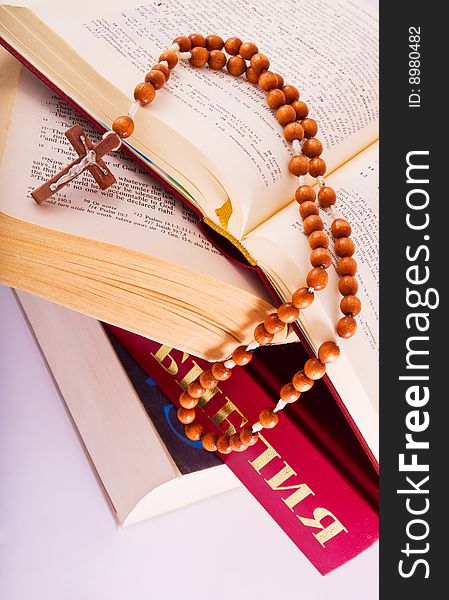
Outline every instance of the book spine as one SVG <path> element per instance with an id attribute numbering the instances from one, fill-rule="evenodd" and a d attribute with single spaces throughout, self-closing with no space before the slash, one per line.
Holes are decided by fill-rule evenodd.
<path id="1" fill-rule="evenodd" d="M 378 537 L 378 518 L 375 503 L 339 468 L 330 460 L 328 452 L 301 427 L 287 409 L 275 429 L 263 431 L 258 442 L 243 453 L 234 453 L 219 456 L 305 555 L 321 574 L 325 574 L 347 562 L 371 545 Z M 201 397 L 197 419 L 209 430 L 232 433 L 246 424 L 257 421 L 260 410 L 277 402 L 277 391 L 261 377 L 254 377 L 254 370 L 236 368 L 232 378 Z M 205 369 L 210 365 L 205 361 L 112 326 L 107 326 L 176 406 L 181 391 Z M 258 361 L 256 355 L 252 362 Z"/>

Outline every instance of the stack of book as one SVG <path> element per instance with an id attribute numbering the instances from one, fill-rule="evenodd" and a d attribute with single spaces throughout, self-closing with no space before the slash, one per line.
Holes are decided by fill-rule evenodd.
<path id="1" fill-rule="evenodd" d="M 204 360 L 113 326 L 105 325 L 91 318 L 16 289 L 16 296 L 47 362 L 77 431 L 119 525 L 125 526 L 234 488 L 243 483 L 319 570 L 325 573 L 355 556 L 377 539 L 377 473 L 323 382 L 317 383 L 301 406 L 294 404 L 274 430 L 265 432 L 258 443 L 244 453 L 217 457 L 203 451 L 200 443 L 187 440 L 176 416 L 177 399 L 181 390 L 209 364 Z M 262 349 L 246 369 L 241 369 L 204 406 L 202 420 L 211 430 L 232 432 L 257 416 L 260 406 L 275 406 L 280 383 L 298 357 L 299 348 L 290 345 Z"/>
<path id="2" fill-rule="evenodd" d="M 119 185 L 100 192 L 86 174 L 38 207 L 28 193 L 74 157 L 63 132 L 78 121 L 93 140 L 96 129 L 109 129 L 115 115 L 127 113 L 127 93 L 146 69 L 147 56 L 156 62 L 159 51 L 191 20 L 186 8 L 173 1 L 116 10 L 102 1 L 66 19 L 61 4 L 51 2 L 32 9 L 0 5 L 0 36 L 2 44 L 53 89 L 53 93 L 6 53 L 1 54 L 0 141 L 0 262 L 1 282 L 14 287 L 119 522 L 123 526 L 243 483 L 323 574 L 354 557 L 377 538 L 377 278 L 377 18 L 364 3 L 322 1 L 318 36 L 313 1 L 306 0 L 290 14 L 266 21 L 259 15 L 270 14 L 269 0 L 260 0 L 261 13 L 248 16 L 246 6 L 231 0 L 224 7 L 220 27 L 235 32 L 235 20 L 245 24 L 238 34 L 251 40 L 258 32 L 267 53 L 273 56 L 273 67 L 299 84 L 319 123 L 330 174 L 326 181 L 338 191 L 340 214 L 353 222 L 358 254 L 360 294 L 364 309 L 359 321 L 359 334 L 303 401 L 290 407 L 278 426 L 242 455 L 210 456 L 187 440 L 173 417 L 179 392 L 211 361 L 226 358 L 237 344 L 251 342 L 254 326 L 303 283 L 308 261 L 308 243 L 302 234 L 293 197 L 297 181 L 287 172 L 289 150 L 258 88 L 224 74 L 182 69 L 159 94 L 166 96 L 137 114 L 136 136 L 127 139 L 125 153 L 108 159 Z M 336 274 L 330 269 L 330 285 L 276 345 L 258 350 L 254 360 L 203 403 L 202 420 L 217 431 L 230 431 L 256 419 L 261 407 L 275 405 L 279 388 L 334 331 Z M 217 29 L 205 14 L 203 28 Z M 308 25 L 295 31 L 297 18 Z"/>

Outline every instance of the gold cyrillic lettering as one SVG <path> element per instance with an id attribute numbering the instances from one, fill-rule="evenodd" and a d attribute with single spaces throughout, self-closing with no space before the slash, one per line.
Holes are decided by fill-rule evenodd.
<path id="1" fill-rule="evenodd" d="M 193 359 L 193 366 L 186 374 L 178 383 L 184 391 L 191 382 L 195 380 L 200 375 L 203 370 Z"/>
<path id="2" fill-rule="evenodd" d="M 269 479 L 265 479 L 266 483 L 274 490 L 282 490 L 293 489 L 298 487 L 297 485 L 283 486 L 281 485 L 292 476 L 297 475 L 297 473 L 283 460 L 285 466 L 275 475 Z"/>
<path id="3" fill-rule="evenodd" d="M 322 531 L 316 534 L 313 534 L 319 543 L 324 547 L 325 543 L 327 542 L 338 534 L 343 531 L 347 533 L 348 531 L 338 519 L 328 510 L 324 508 L 316 508 L 313 512 L 313 518 L 307 518 L 297 515 L 299 520 L 306 526 L 311 527 L 318 528 Z M 329 517 L 333 520 L 328 526 L 324 527 L 321 522 L 325 517 Z"/>
<path id="4" fill-rule="evenodd" d="M 266 449 L 257 457 L 252 461 L 248 461 L 251 466 L 260 474 L 260 471 L 274 458 L 280 456 L 274 449 L 266 440 L 262 435 L 259 435 L 259 440 L 265 444 Z M 261 444 L 258 442 L 257 446 Z"/>
<path id="5" fill-rule="evenodd" d="M 283 490 L 289 490 L 294 489 L 296 491 L 286 498 L 282 497 L 283 502 L 293 511 L 294 507 L 305 498 L 310 495 L 315 495 L 307 485 L 303 483 L 284 486 L 282 484 L 292 476 L 297 475 L 295 471 L 284 461 L 284 467 L 275 475 L 268 480 L 264 479 L 272 489 L 276 491 Z"/>
<path id="6" fill-rule="evenodd" d="M 165 370 L 167 372 L 172 375 L 177 375 L 179 368 L 174 358 L 169 354 L 174 348 L 164 345 L 163 344 L 155 354 L 151 353 L 151 355 Z M 187 353 L 183 353 L 181 363 L 185 362 L 189 355 Z M 164 360 L 168 358 L 169 362 L 168 366 L 163 364 Z"/>
<path id="7" fill-rule="evenodd" d="M 215 415 L 212 416 L 211 419 L 215 424 L 215 425 L 220 426 L 225 420 L 228 425 L 228 427 L 225 433 L 229 435 L 236 433 L 237 429 L 231 422 L 228 418 L 231 414 L 236 413 L 241 416 L 241 420 L 239 424 L 239 429 L 243 427 L 248 421 L 248 420 L 238 409 L 227 396 L 225 396 L 226 402 Z"/>

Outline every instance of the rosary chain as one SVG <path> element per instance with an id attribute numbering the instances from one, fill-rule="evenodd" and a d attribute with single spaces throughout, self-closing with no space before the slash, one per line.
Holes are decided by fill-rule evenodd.
<path id="1" fill-rule="evenodd" d="M 194 67 L 201 68 L 207 64 L 213 70 L 227 69 L 230 74 L 237 77 L 245 74 L 248 81 L 258 86 L 267 93 L 267 102 L 283 130 L 286 141 L 291 144 L 292 154 L 288 166 L 290 173 L 299 179 L 295 196 L 311 250 L 310 261 L 312 267 L 306 278 L 306 285 L 293 292 L 291 301 L 282 304 L 254 328 L 254 339 L 250 344 L 238 346 L 227 360 L 214 363 L 211 368 L 205 371 L 181 393 L 179 400 L 178 418 L 184 424 L 186 436 L 192 440 L 201 440 L 204 449 L 228 454 L 233 451 L 241 452 L 257 442 L 261 430 L 274 428 L 279 423 L 279 414 L 287 405 L 296 401 L 326 374 L 326 365 L 334 362 L 340 355 L 338 339 L 350 339 L 357 330 L 356 318 L 361 309 L 356 278 L 357 264 L 353 256 L 355 250 L 351 226 L 346 220 L 335 216 L 336 192 L 325 183 L 326 162 L 321 158 L 323 145 L 316 135 L 319 129 L 316 121 L 309 117 L 308 105 L 300 99 L 300 93 L 294 85 L 285 84 L 282 76 L 270 70 L 270 61 L 253 42 L 243 42 L 235 36 L 224 41 L 219 35 L 205 36 L 196 33 L 188 36 L 180 36 L 159 56 L 159 60 L 145 76 L 145 81 L 137 85 L 134 91 L 134 100 L 127 114 L 114 120 L 112 128 L 123 140 L 134 132 L 134 116 L 140 107 L 150 104 L 169 79 L 171 72 L 180 60 L 187 61 Z M 276 406 L 262 409 L 258 421 L 231 435 L 205 432 L 202 425 L 195 420 L 198 401 L 205 393 L 231 377 L 233 368 L 247 365 L 253 357 L 253 351 L 260 346 L 270 344 L 276 335 L 298 319 L 300 312 L 312 304 L 316 293 L 324 289 L 328 282 L 327 269 L 334 263 L 329 248 L 329 239 L 319 212 L 320 208 L 332 215 L 331 231 L 334 241 L 334 248 L 338 261 L 336 267 L 339 278 L 338 288 L 341 295 L 340 308 L 343 315 L 336 324 L 336 338 L 322 343 L 316 356 L 307 360 L 302 370 L 295 373 L 290 382 L 282 386 Z M 317 179 L 318 192 L 304 181 L 307 174 Z"/>

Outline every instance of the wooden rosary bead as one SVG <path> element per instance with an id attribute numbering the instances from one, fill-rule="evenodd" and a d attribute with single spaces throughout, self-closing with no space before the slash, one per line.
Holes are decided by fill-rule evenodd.
<path id="1" fill-rule="evenodd" d="M 295 291 L 292 297 L 292 304 L 300 310 L 304 310 L 306 308 L 311 305 L 314 299 L 314 293 L 309 291 L 307 287 L 301 287 Z"/>
<path id="2" fill-rule="evenodd" d="M 226 52 L 230 55 L 234 56 L 239 54 L 239 50 L 241 45 L 242 45 L 242 41 L 237 37 L 231 37 L 226 40 L 224 45 Z"/>
<path id="3" fill-rule="evenodd" d="M 225 381 L 232 376 L 232 370 L 226 367 L 225 366 L 223 361 L 218 361 L 220 362 L 215 362 L 212 366 L 212 375 L 219 381 Z"/>
<path id="4" fill-rule="evenodd" d="M 250 64 L 253 69 L 260 74 L 263 71 L 269 69 L 270 63 L 269 59 L 265 55 L 258 52 L 251 56 Z"/>
<path id="5" fill-rule="evenodd" d="M 263 428 L 268 429 L 274 428 L 278 424 L 279 420 L 278 414 L 274 412 L 273 408 L 265 408 L 260 412 L 259 417 L 259 421 Z"/>
<path id="6" fill-rule="evenodd" d="M 251 427 L 249 426 L 245 426 L 240 432 L 240 438 L 243 443 L 248 447 L 252 446 L 257 442 L 259 438 L 259 434 L 253 432 Z"/>
<path id="7" fill-rule="evenodd" d="M 183 407 L 179 408 L 177 412 L 177 416 L 180 422 L 186 425 L 192 423 L 195 419 L 195 414 L 196 416 L 195 410 L 194 408 L 190 409 L 182 408 Z"/>
<path id="8" fill-rule="evenodd" d="M 271 343 L 274 337 L 274 335 L 268 332 L 265 328 L 263 323 L 261 323 L 255 328 L 254 335 L 254 339 L 261 345 L 265 345 Z"/>
<path id="9" fill-rule="evenodd" d="M 208 50 L 204 47 L 200 46 L 194 46 L 191 51 L 191 56 L 189 60 L 190 64 L 194 67 L 200 68 L 204 66 L 208 62 L 209 54 Z"/>
<path id="10" fill-rule="evenodd" d="M 338 346 L 335 342 L 331 341 L 327 341 L 322 343 L 318 351 L 318 356 L 321 362 L 325 364 L 330 364 L 337 360 L 340 354 L 340 350 Z"/>
<path id="11" fill-rule="evenodd" d="M 200 423 L 196 422 L 192 422 L 192 423 L 185 425 L 184 431 L 187 438 L 193 441 L 198 441 L 202 438 L 203 434 L 203 427 Z"/>
<path id="12" fill-rule="evenodd" d="M 220 36 L 216 35 L 210 35 L 206 37 L 206 47 L 208 51 L 212 51 L 216 50 L 221 51 L 224 45 L 224 41 L 223 40 Z"/>
<path id="13" fill-rule="evenodd" d="M 291 106 L 293 107 L 296 113 L 298 121 L 299 120 L 303 120 L 308 114 L 308 107 L 306 103 L 304 101 L 300 100 L 295 100 L 297 101 L 292 102 Z"/>
<path id="14" fill-rule="evenodd" d="M 267 100 L 268 106 L 272 109 L 276 109 L 285 104 L 285 96 L 281 90 L 277 88 L 270 90 L 267 95 Z"/>
<path id="15" fill-rule="evenodd" d="M 287 125 L 287 124 L 296 120 L 296 114 L 294 110 L 290 104 L 286 104 L 279 107 L 276 112 L 276 117 L 279 123 L 283 126 Z"/>
<path id="16" fill-rule="evenodd" d="M 220 70 L 225 66 L 227 61 L 226 56 L 221 50 L 215 49 L 209 52 L 208 64 L 211 69 L 216 70 Z"/>
<path id="17" fill-rule="evenodd" d="M 337 218 L 332 222 L 331 227 L 331 232 L 334 238 L 348 237 L 352 234 L 352 230 L 351 226 L 347 220 L 341 218 Z"/>
<path id="18" fill-rule="evenodd" d="M 275 73 L 278 79 L 278 88 L 282 88 L 284 84 L 284 78 L 279 73 Z"/>
<path id="19" fill-rule="evenodd" d="M 231 37 L 224 42 L 220 36 L 194 33 L 189 36 L 178 36 L 174 41 L 180 52 L 190 52 L 190 65 L 201 68 L 208 62 L 210 69 L 219 70 L 226 65 L 230 75 L 239 76 L 245 73 L 248 80 L 267 92 L 267 105 L 276 112 L 277 121 L 284 127 L 285 140 L 290 143 L 305 139 L 301 146 L 301 153 L 290 158 L 288 167 L 292 174 L 299 177 L 309 174 L 317 178 L 326 174 L 326 162 L 320 157 L 324 145 L 315 137 L 318 131 L 317 121 L 308 117 L 308 105 L 300 99 L 299 89 L 289 84 L 285 85 L 282 75 L 268 70 L 271 63 L 252 41 L 243 43 L 238 37 Z M 277 311 L 266 316 L 263 323 L 258 324 L 254 332 L 255 340 L 261 345 L 269 344 L 275 335 L 284 329 L 286 324 L 297 320 L 300 310 L 307 308 L 314 300 L 314 292 L 325 288 L 328 282 L 327 268 L 332 265 L 332 254 L 328 249 L 329 241 L 317 206 L 326 209 L 336 204 L 336 193 L 331 187 L 321 186 L 318 192 L 318 206 L 315 202 L 316 192 L 310 185 L 299 185 L 295 194 L 311 250 L 310 261 L 313 267 L 306 276 L 307 285 L 296 290 L 292 296 L 292 301 L 282 304 Z M 232 450 L 239 452 L 256 443 L 260 436 L 249 426 L 232 435 L 218 435 L 212 432 L 204 433 L 202 425 L 195 421 L 195 408 L 204 394 L 232 376 L 232 369 L 225 366 L 225 361 L 220 361 L 204 372 L 179 395 L 178 419 L 185 425 L 185 435 L 192 441 L 202 440 L 203 449 L 212 452 L 217 450 L 228 455 Z M 356 295 L 358 284 L 355 278 L 357 263 L 352 257 L 354 250 L 350 225 L 345 219 L 335 219 L 330 228 L 335 240 L 335 252 L 340 259 L 336 268 L 340 278 L 338 286 L 341 294 L 340 308 L 344 316 L 336 324 L 337 334 L 343 338 L 351 338 L 358 327 L 354 317 L 360 313 L 361 303 Z M 279 392 L 282 403 L 293 403 L 319 379 L 326 374 L 326 365 L 338 359 L 341 350 L 334 341 L 326 341 L 320 345 L 317 358 L 308 359 L 303 370 L 295 373 L 291 383 L 284 384 Z M 134 99 L 144 106 L 153 101 L 157 90 L 162 88 L 170 77 L 170 72 L 179 62 L 179 52 L 167 49 L 159 57 L 159 61 L 136 87 L 134 93 Z M 112 128 L 122 139 L 132 135 L 134 128 L 133 118 L 128 115 L 113 120 Z M 272 428 L 279 422 L 279 415 L 274 408 L 264 408 L 258 416 L 262 428 Z M 253 353 L 242 344 L 233 351 L 231 364 L 242 366 L 250 363 Z M 230 56 L 228 61 L 223 51 L 223 47 Z"/>
<path id="20" fill-rule="evenodd" d="M 339 291 L 342 296 L 353 295 L 357 294 L 358 288 L 358 282 L 354 277 L 349 275 L 345 275 L 339 279 L 338 287 Z"/>
<path id="21" fill-rule="evenodd" d="M 134 124 L 133 119 L 129 116 L 120 116 L 115 119 L 112 125 L 112 130 L 116 133 L 122 138 L 128 138 L 133 133 L 134 129 Z"/>
<path id="22" fill-rule="evenodd" d="M 356 316 L 360 313 L 361 309 L 361 301 L 357 296 L 353 295 L 346 295 L 341 299 L 340 303 L 340 307 L 341 311 L 344 315 L 351 316 Z"/>
<path id="23" fill-rule="evenodd" d="M 252 56 L 258 53 L 258 47 L 252 42 L 245 42 L 243 43 L 242 43 L 239 49 L 239 53 L 242 58 L 246 60 L 250 60 Z"/>
<path id="24" fill-rule="evenodd" d="M 327 248 L 322 247 L 318 247 L 311 252 L 310 258 L 310 262 L 313 267 L 321 267 L 325 269 L 329 268 L 332 263 L 332 256 L 330 252 Z"/>
<path id="25" fill-rule="evenodd" d="M 309 235 L 308 239 L 310 248 L 313 250 L 319 247 L 327 248 L 329 245 L 329 239 L 327 235 L 324 231 L 316 230 Z"/>
<path id="26" fill-rule="evenodd" d="M 246 62 L 239 56 L 231 56 L 227 62 L 227 68 L 230 74 L 234 76 L 239 76 L 246 72 Z"/>
<path id="27" fill-rule="evenodd" d="M 322 155 L 323 147 L 321 141 L 316 138 L 310 138 L 305 141 L 302 150 L 303 150 L 303 154 L 310 158 Z"/>
<path id="28" fill-rule="evenodd" d="M 252 68 L 253 67 L 248 67 L 246 71 L 246 75 L 247 79 L 250 83 L 257 84 L 258 82 L 259 77 L 259 73 Z"/>
<path id="29" fill-rule="evenodd" d="M 325 269 L 316 267 L 311 269 L 307 275 L 306 279 L 307 285 L 317 291 L 319 291 L 325 288 L 328 282 L 328 275 Z"/>
<path id="30" fill-rule="evenodd" d="M 149 83 L 153 86 L 156 91 L 162 88 L 166 82 L 166 79 L 164 74 L 162 71 L 153 69 L 145 75 L 145 82 Z"/>
<path id="31" fill-rule="evenodd" d="M 305 219 L 303 223 L 304 231 L 308 237 L 313 231 L 320 230 L 324 230 L 324 224 L 321 218 L 317 215 L 310 215 Z"/>
<path id="32" fill-rule="evenodd" d="M 282 92 L 283 90 L 285 97 L 286 95 L 286 101 L 289 105 L 290 104 L 298 100 L 300 95 L 298 89 L 294 86 L 289 84 L 282 87 Z"/>
<path id="33" fill-rule="evenodd" d="M 194 380 L 188 385 L 187 390 L 188 395 L 194 398 L 199 398 L 205 393 L 206 389 L 201 384 L 199 380 Z"/>
<path id="34" fill-rule="evenodd" d="M 159 57 L 159 62 L 163 62 L 164 61 L 168 63 L 168 66 L 171 71 L 178 63 L 178 58 L 177 54 L 173 51 L 164 51 Z"/>
<path id="35" fill-rule="evenodd" d="M 291 142 L 296 139 L 299 140 L 303 139 L 304 135 L 303 129 L 299 121 L 295 121 L 287 124 L 284 128 L 284 135 L 287 141 Z"/>
<path id="36" fill-rule="evenodd" d="M 165 65 L 158 63 L 152 67 L 152 70 L 156 70 L 160 71 L 164 74 L 166 81 L 168 81 L 170 77 L 170 69 Z"/>
<path id="37" fill-rule="evenodd" d="M 326 172 L 327 167 L 325 162 L 322 158 L 318 157 L 313 157 L 309 162 L 309 173 L 312 177 L 316 177 L 323 176 Z"/>
<path id="38" fill-rule="evenodd" d="M 261 89 L 268 92 L 270 90 L 277 89 L 278 80 L 276 74 L 270 71 L 265 71 L 260 74 L 258 81 L 258 84 Z"/>
<path id="39" fill-rule="evenodd" d="M 305 363 L 304 368 L 304 372 L 306 376 L 310 379 L 315 381 L 321 378 L 325 375 L 326 371 L 326 365 L 317 358 L 311 358 Z"/>
<path id="40" fill-rule="evenodd" d="M 288 165 L 290 171 L 293 175 L 297 176 L 306 175 L 308 171 L 309 165 L 309 161 L 305 156 L 301 155 L 296 155 L 291 158 Z"/>
<path id="41" fill-rule="evenodd" d="M 315 120 L 311 118 L 303 118 L 302 124 L 305 134 L 305 138 L 310 138 L 315 137 L 318 131 L 318 126 Z"/>
<path id="42" fill-rule="evenodd" d="M 214 452 L 218 449 L 216 443 L 218 439 L 218 435 L 216 433 L 212 432 L 208 432 L 206 433 L 205 433 L 201 441 L 202 441 L 202 445 L 204 449 L 210 452 Z"/>
<path id="43" fill-rule="evenodd" d="M 230 436 L 230 437 L 229 441 L 231 449 L 236 452 L 241 452 L 247 449 L 247 447 L 242 441 L 239 433 L 235 433 Z"/>
<path id="44" fill-rule="evenodd" d="M 313 380 L 306 376 L 304 370 L 296 372 L 292 379 L 292 383 L 296 390 L 302 393 L 310 390 L 314 384 L 314 380 Z"/>
<path id="45" fill-rule="evenodd" d="M 297 320 L 299 313 L 299 309 L 290 302 L 286 302 L 279 306 L 277 310 L 277 315 L 280 320 L 285 323 L 291 323 Z"/>
<path id="46" fill-rule="evenodd" d="M 230 436 L 228 435 L 223 434 L 217 438 L 216 443 L 217 448 L 218 452 L 222 453 L 223 454 L 228 454 L 232 452 L 232 449 L 230 443 Z"/>
<path id="47" fill-rule="evenodd" d="M 151 83 L 139 83 L 136 87 L 134 91 L 134 99 L 140 102 L 141 105 L 146 105 L 150 103 L 155 99 L 156 93 L 155 89 Z"/>
<path id="48" fill-rule="evenodd" d="M 357 263 L 353 257 L 344 257 L 338 261 L 337 270 L 338 274 L 342 277 L 347 275 L 352 276 L 356 275 L 357 269 Z"/>
<path id="49" fill-rule="evenodd" d="M 340 337 L 344 339 L 348 339 L 354 335 L 356 331 L 357 327 L 357 323 L 354 318 L 349 316 L 345 316 L 338 321 L 336 328 L 337 333 Z"/>
<path id="50" fill-rule="evenodd" d="M 253 356 L 252 351 L 246 350 L 246 346 L 242 345 L 233 350 L 232 359 L 238 366 L 244 366 L 248 364 L 251 360 Z"/>
<path id="51" fill-rule="evenodd" d="M 315 190 L 311 186 L 307 185 L 301 185 L 296 189 L 295 196 L 296 201 L 300 204 L 304 202 L 309 201 L 314 202 L 316 195 Z"/>
<path id="52" fill-rule="evenodd" d="M 308 216 L 313 215 L 318 215 L 319 211 L 318 207 L 315 202 L 314 202 L 307 201 L 302 203 L 299 207 L 300 216 L 301 216 L 303 220 L 307 218 Z"/>
<path id="53" fill-rule="evenodd" d="M 345 257 L 349 257 L 353 255 L 355 251 L 355 247 L 354 243 L 352 239 L 348 237 L 341 237 L 336 239 L 334 244 L 335 252 L 341 258 Z"/>
<path id="54" fill-rule="evenodd" d="M 182 392 L 179 398 L 179 402 L 181 406 L 182 407 L 186 409 L 192 409 L 196 407 L 198 403 L 198 398 L 191 397 L 186 391 Z"/>
<path id="55" fill-rule="evenodd" d="M 326 209 L 335 204 L 336 200 L 336 194 L 333 188 L 326 186 L 322 186 L 318 192 L 318 202 L 322 209 Z M 307 141 L 312 141 L 311 139 Z"/>
<path id="56" fill-rule="evenodd" d="M 288 383 L 281 387 L 280 394 L 280 399 L 287 403 L 292 403 L 298 400 L 301 394 L 301 392 L 294 387 L 292 383 Z"/>
<path id="57" fill-rule="evenodd" d="M 285 323 L 279 319 L 277 313 L 271 313 L 265 318 L 264 323 L 265 330 L 269 333 L 276 334 L 282 331 L 285 327 Z"/>
<path id="58" fill-rule="evenodd" d="M 201 373 L 199 377 L 199 381 L 202 387 L 208 390 L 212 389 L 216 387 L 218 383 L 218 379 L 216 379 L 212 373 L 212 369 L 207 369 Z"/>
<path id="59" fill-rule="evenodd" d="M 178 43 L 180 52 L 187 52 L 191 50 L 192 46 L 191 40 L 186 36 L 177 36 L 173 41 L 173 43 Z"/>
<path id="60" fill-rule="evenodd" d="M 206 48 L 206 38 L 202 35 L 197 33 L 193 33 L 188 36 L 191 43 L 192 49 L 196 47 L 201 47 Z"/>

